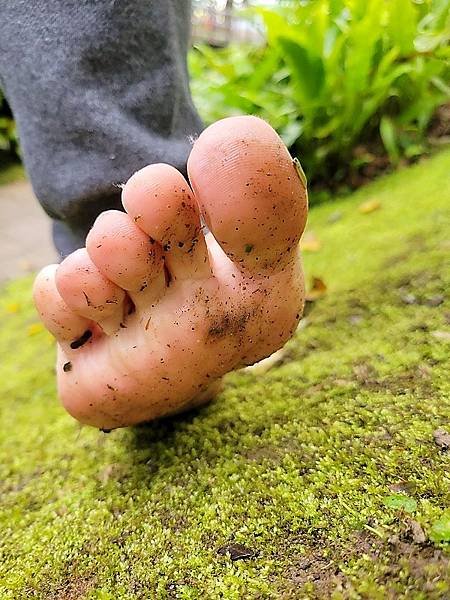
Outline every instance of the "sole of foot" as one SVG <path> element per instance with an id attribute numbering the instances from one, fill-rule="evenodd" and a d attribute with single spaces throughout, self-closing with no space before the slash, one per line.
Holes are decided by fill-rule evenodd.
<path id="1" fill-rule="evenodd" d="M 295 331 L 303 309 L 304 287 L 298 245 L 307 217 L 307 196 L 305 184 L 281 139 L 267 123 L 255 117 L 235 117 L 221 120 L 206 129 L 195 142 L 188 161 L 189 182 L 174 168 L 165 164 L 153 164 L 135 173 L 124 186 L 122 197 L 124 212 L 110 210 L 100 214 L 86 239 L 86 245 L 66 258 L 61 264 L 48 266 L 39 273 L 34 284 L 34 302 L 43 322 L 58 342 L 57 371 L 59 397 L 69 413 L 82 423 L 109 430 L 181 412 L 209 401 L 216 394 L 221 377 L 230 371 L 257 362 L 281 348 Z"/>

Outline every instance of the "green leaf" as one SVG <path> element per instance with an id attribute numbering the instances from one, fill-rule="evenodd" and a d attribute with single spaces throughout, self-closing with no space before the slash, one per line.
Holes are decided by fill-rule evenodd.
<path id="1" fill-rule="evenodd" d="M 319 95 L 324 83 L 325 76 L 324 67 L 322 60 L 319 56 L 311 56 L 305 48 L 288 38 L 280 37 L 279 43 L 284 52 L 285 59 L 288 61 L 292 69 L 292 73 L 303 94 L 311 99 L 315 98 Z"/>
<path id="2" fill-rule="evenodd" d="M 353 23 L 349 31 L 347 48 L 346 65 L 346 74 L 344 83 L 353 101 L 357 99 L 357 95 L 362 91 L 366 91 L 370 72 L 377 42 L 381 36 L 383 26 L 381 22 L 380 15 L 383 6 L 379 0 L 368 0 L 365 12 L 365 16 L 360 20 Z M 352 104 L 351 112 L 354 108 Z"/>
<path id="3" fill-rule="evenodd" d="M 402 510 L 406 512 L 410 513 L 414 512 L 417 508 L 417 504 L 416 500 L 408 496 L 401 494 L 393 494 L 384 498 L 384 505 L 392 509 Z"/>
<path id="4" fill-rule="evenodd" d="M 400 155 L 398 146 L 397 142 L 395 129 L 392 120 L 388 117 L 384 116 L 381 120 L 380 125 L 380 134 L 384 145 L 389 156 L 390 160 L 394 165 L 398 163 Z"/>
<path id="5" fill-rule="evenodd" d="M 414 42 L 417 32 L 417 11 L 412 0 L 389 0 L 389 11 L 388 30 L 393 42 L 399 48 L 401 55 L 406 55 L 414 50 Z"/>
<path id="6" fill-rule="evenodd" d="M 450 542 L 450 512 L 442 514 L 441 518 L 434 522 L 431 528 L 430 533 L 430 538 L 435 542 Z"/>
<path id="7" fill-rule="evenodd" d="M 280 135 L 287 147 L 291 147 L 300 137 L 302 133 L 303 129 L 303 125 L 300 121 L 296 121 L 290 120 L 285 127 L 280 130 Z"/>
<path id="8" fill-rule="evenodd" d="M 438 77 L 433 77 L 432 79 L 431 77 L 431 82 L 444 94 L 450 98 L 450 86 L 446 84 L 447 83 L 440 78 Z"/>
<path id="9" fill-rule="evenodd" d="M 266 28 L 268 38 L 270 43 L 276 43 L 276 38 L 287 33 L 289 26 L 283 16 L 275 11 L 267 9 L 256 9 L 255 12 L 259 13 L 262 17 L 264 21 Z"/>

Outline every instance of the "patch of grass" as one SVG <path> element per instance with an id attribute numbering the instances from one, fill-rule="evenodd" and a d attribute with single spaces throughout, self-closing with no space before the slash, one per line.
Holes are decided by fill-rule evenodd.
<path id="1" fill-rule="evenodd" d="M 9 160 L 4 161 L 0 160 L 0 185 L 8 184 L 17 181 L 24 180 L 26 176 L 24 168 L 22 164 L 18 162 Z"/>
<path id="2" fill-rule="evenodd" d="M 450 594 L 448 543 L 444 542 L 449 504 L 449 452 L 437 444 L 433 434 L 439 428 L 449 429 L 450 413 L 448 369 L 450 308 L 443 297 L 449 288 L 448 254 L 449 248 L 450 155 L 447 151 L 421 164 L 387 177 L 350 197 L 312 211 L 309 227 L 322 245 L 317 252 L 304 253 L 307 278 L 320 277 L 328 288 L 325 296 L 309 305 L 304 326 L 287 346 L 284 358 L 265 375 L 248 372 L 232 373 L 217 401 L 198 412 L 155 424 L 106 434 L 78 426 L 55 402 L 53 340 L 39 325 L 30 301 L 30 279 L 12 282 L 1 294 L 0 375 L 1 388 L 0 481 L 1 504 L 0 598 L 87 598 L 91 599 L 206 598 L 443 598 Z M 231 544 L 243 544 L 254 556 L 236 561 L 218 551 Z M 361 203 L 373 200 L 381 207 L 364 215 L 357 209 Z"/>

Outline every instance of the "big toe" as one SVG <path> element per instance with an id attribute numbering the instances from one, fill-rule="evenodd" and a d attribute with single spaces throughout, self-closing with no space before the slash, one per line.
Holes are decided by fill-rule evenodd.
<path id="1" fill-rule="evenodd" d="M 206 129 L 197 140 L 189 157 L 188 166 L 189 177 L 204 218 L 214 236 L 230 259 L 239 264 L 241 268 L 260 273 L 274 272 L 283 268 L 293 257 L 306 222 L 307 210 L 307 194 L 306 187 L 287 149 L 278 135 L 266 122 L 257 117 L 230 117 L 217 122 Z"/>

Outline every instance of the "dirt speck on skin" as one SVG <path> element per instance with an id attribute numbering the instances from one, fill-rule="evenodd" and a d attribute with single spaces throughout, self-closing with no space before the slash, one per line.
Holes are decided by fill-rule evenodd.
<path id="1" fill-rule="evenodd" d="M 230 312 L 214 318 L 208 330 L 207 335 L 209 339 L 220 339 L 228 336 L 242 334 L 245 330 L 246 324 L 252 315 L 250 313 L 246 312 L 239 313 L 235 315 Z"/>
<path id="2" fill-rule="evenodd" d="M 85 298 L 87 306 L 90 307 L 94 306 L 93 305 L 87 294 L 84 291 L 82 292 Z"/>
<path id="3" fill-rule="evenodd" d="M 165 282 L 167 287 L 169 287 L 172 281 L 172 276 L 170 272 L 165 263 L 164 264 L 163 266 L 164 270 Z"/>
<path id="4" fill-rule="evenodd" d="M 90 330 L 86 330 L 81 337 L 73 341 L 69 346 L 73 349 L 77 349 L 83 346 L 92 336 L 92 331 Z"/>

